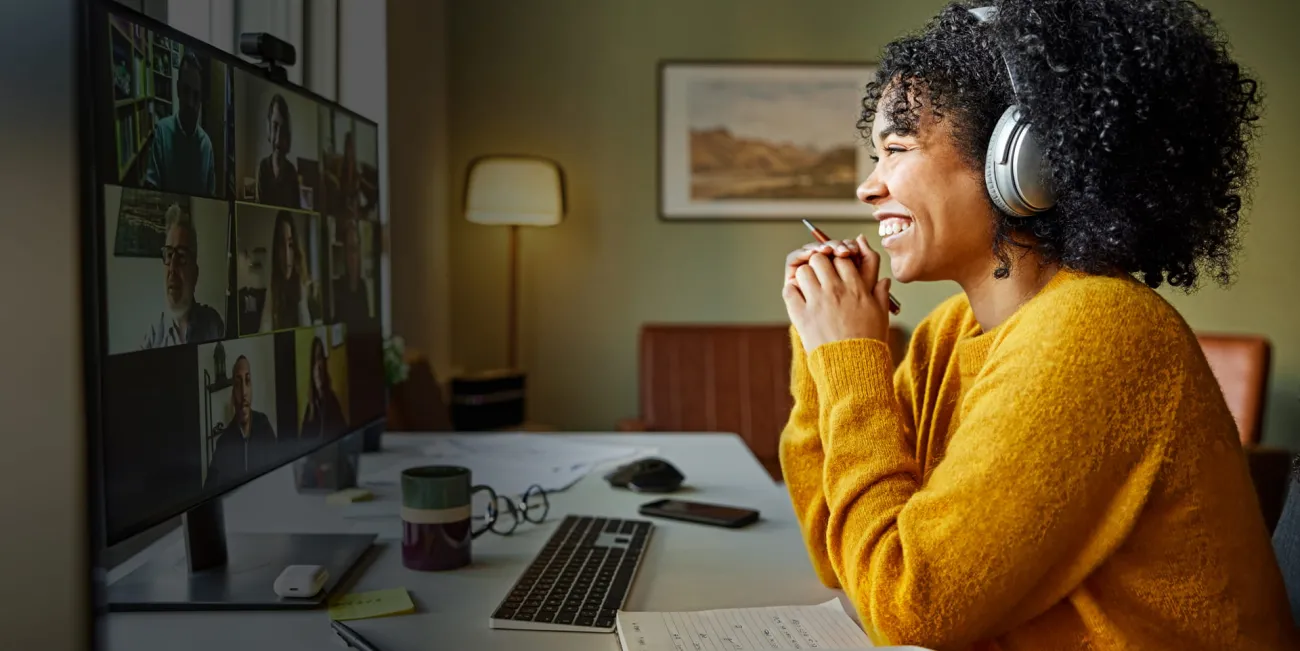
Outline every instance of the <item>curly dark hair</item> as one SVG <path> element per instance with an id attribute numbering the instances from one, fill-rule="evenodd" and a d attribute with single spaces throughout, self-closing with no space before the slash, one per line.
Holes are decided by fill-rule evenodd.
<path id="1" fill-rule="evenodd" d="M 999 266 L 995 276 L 1007 276 L 1012 247 L 1036 251 L 1045 262 L 1087 272 L 1137 274 L 1151 288 L 1165 283 L 1191 291 L 1204 271 L 1224 285 L 1232 280 L 1241 211 L 1252 182 L 1249 152 L 1262 99 L 1258 83 L 1230 57 L 1225 37 L 1207 11 L 1186 0 L 989 0 L 998 10 L 993 20 L 982 23 L 967 10 L 977 4 L 952 2 L 921 31 L 892 42 L 884 50 L 875 79 L 867 85 L 859 128 L 868 140 L 878 104 L 892 123 L 914 134 L 924 107 L 949 126 L 958 150 L 981 175 L 988 139 L 1000 115 L 1014 100 L 1006 65 L 1015 70 L 1018 100 L 1042 148 L 1047 176 L 1058 197 L 1054 208 L 1033 218 L 1018 218 L 997 213 L 992 244 Z"/>

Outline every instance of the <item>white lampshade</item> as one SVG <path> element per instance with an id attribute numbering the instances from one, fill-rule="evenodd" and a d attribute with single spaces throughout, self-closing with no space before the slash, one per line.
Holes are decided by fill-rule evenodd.
<path id="1" fill-rule="evenodd" d="M 490 156 L 478 159 L 471 164 L 467 180 L 465 218 L 472 223 L 498 225 L 552 226 L 561 223 L 565 210 L 562 172 L 556 162 L 538 157 L 514 156 Z"/>

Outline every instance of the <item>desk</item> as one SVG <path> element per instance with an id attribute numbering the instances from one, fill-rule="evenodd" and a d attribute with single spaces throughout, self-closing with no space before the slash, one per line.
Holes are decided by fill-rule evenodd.
<path id="1" fill-rule="evenodd" d="M 659 519 L 626 603 L 626 610 L 680 610 L 818 603 L 842 594 L 820 585 L 809 562 L 786 491 L 774 482 L 738 436 L 723 434 L 581 434 L 596 441 L 651 447 L 684 472 L 688 488 L 674 496 L 759 508 L 763 519 L 746 529 L 730 530 Z M 615 634 L 490 630 L 487 618 L 566 513 L 638 518 L 636 506 L 655 497 L 611 489 L 597 472 L 587 476 L 568 490 L 551 495 L 551 512 L 545 525 L 522 524 L 511 537 L 486 534 L 474 541 L 472 566 L 452 572 L 428 573 L 406 570 L 401 563 L 400 541 L 381 538 L 348 589 L 353 592 L 404 586 L 418 606 L 415 614 L 348 623 L 383 651 L 454 649 L 613 651 L 619 648 Z M 315 651 L 334 647 L 325 610 L 316 611 L 111 613 L 102 626 L 108 651 L 272 649 Z M 225 499 L 228 531 L 351 532 L 354 525 L 318 495 L 298 495 L 289 468 L 283 468 L 248 484 Z M 387 434 L 383 445 L 390 450 L 411 446 L 436 435 Z M 144 552 L 182 543 L 175 531 Z"/>

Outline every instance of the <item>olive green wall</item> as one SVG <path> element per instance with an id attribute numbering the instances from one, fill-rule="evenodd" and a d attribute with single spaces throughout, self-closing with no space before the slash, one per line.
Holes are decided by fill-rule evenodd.
<path id="1" fill-rule="evenodd" d="M 768 0 L 547 0 L 543 1 L 479 0 L 448 3 L 449 121 L 452 362 L 467 371 L 501 366 L 505 362 L 506 231 L 469 224 L 458 217 L 466 166 L 475 155 L 505 152 L 540 154 L 560 160 L 568 177 L 569 216 L 561 226 L 522 232 L 521 361 L 530 374 L 530 417 L 563 429 L 604 430 L 637 413 L 637 328 L 646 321 L 768 322 L 785 320 L 778 275 L 786 252 L 809 237 L 798 223 L 685 223 L 660 221 L 656 205 L 656 81 L 658 61 L 667 58 L 870 60 L 890 37 L 922 25 L 943 3 L 932 1 L 825 0 L 816 3 Z M 1300 186 L 1294 172 L 1300 153 L 1300 130 L 1294 116 L 1300 101 L 1300 42 L 1293 33 L 1298 11 L 1288 0 L 1274 2 L 1213 0 L 1243 62 L 1256 70 L 1269 91 L 1270 107 L 1258 159 L 1259 183 L 1236 285 L 1228 291 L 1209 286 L 1193 297 L 1170 296 L 1196 329 L 1265 332 L 1276 344 L 1267 441 L 1300 445 L 1300 293 L 1295 290 L 1300 234 Z M 905 308 L 899 319 L 908 328 L 958 287 L 952 284 L 917 284 L 894 289 Z M 834 238 L 875 231 L 869 223 L 824 222 Z"/>

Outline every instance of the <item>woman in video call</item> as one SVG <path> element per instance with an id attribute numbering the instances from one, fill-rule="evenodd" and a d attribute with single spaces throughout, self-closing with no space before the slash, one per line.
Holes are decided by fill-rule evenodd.
<path id="1" fill-rule="evenodd" d="M 272 98 L 267 109 L 267 140 L 271 148 L 271 153 L 260 161 L 257 173 L 257 202 L 265 204 L 297 208 L 301 207 L 300 188 L 297 169 L 289 159 L 292 142 L 292 124 L 288 104 L 282 95 L 277 93 Z"/>
<path id="2" fill-rule="evenodd" d="M 340 205 L 338 209 L 341 213 L 354 218 L 360 216 L 360 172 L 357 159 L 354 131 L 347 131 L 344 140 L 344 149 L 339 176 L 339 187 Z"/>
<path id="3" fill-rule="evenodd" d="M 788 255 L 782 294 L 792 325 L 792 411 L 779 443 L 782 469 L 814 568 L 823 582 L 846 591 L 874 643 L 944 649 L 1297 649 L 1295 626 L 1235 423 L 1192 329 L 1154 289 L 1163 284 L 1191 290 L 1204 273 L 1221 282 L 1229 279 L 1258 105 L 1256 84 L 1228 55 L 1223 34 L 1195 4 L 1170 0 L 1003 0 L 988 21 L 953 3 L 923 30 L 888 44 L 865 94 L 860 127 L 879 159 L 856 195 L 873 207 L 893 278 L 901 282 L 952 281 L 962 289 L 916 325 L 895 371 L 888 344 L 890 278 L 878 278 L 880 258 L 864 238 L 806 246 Z M 1018 101 L 1041 147 L 1055 206 L 1034 216 L 1013 217 L 998 211 L 984 182 L 984 158 L 998 117 Z"/>
<path id="4" fill-rule="evenodd" d="M 307 405 L 300 432 L 300 438 L 317 438 L 331 435 L 342 430 L 346 425 L 340 402 L 333 388 L 328 368 L 328 360 L 324 343 L 318 336 L 312 340 L 309 390 Z"/>
<path id="5" fill-rule="evenodd" d="M 309 303 L 315 291 L 300 244 L 299 236 L 293 216 L 287 211 L 278 211 L 272 238 L 272 255 L 271 276 L 261 317 L 260 332 L 268 332 L 310 325 L 312 321 L 311 311 Z"/>

